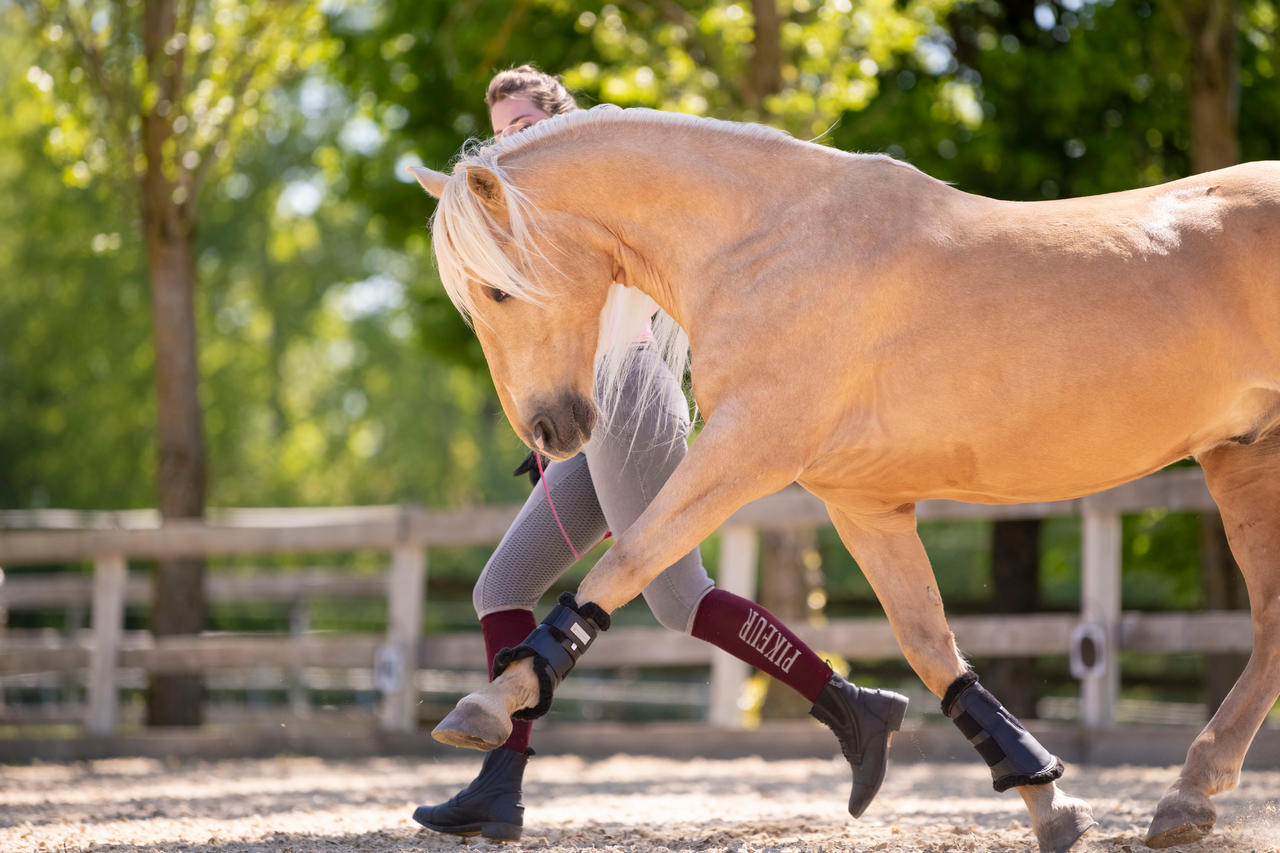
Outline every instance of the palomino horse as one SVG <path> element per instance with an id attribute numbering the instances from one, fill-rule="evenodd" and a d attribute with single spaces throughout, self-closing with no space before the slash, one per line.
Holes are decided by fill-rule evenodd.
<path id="1" fill-rule="evenodd" d="M 795 481 L 826 502 L 835 526 L 881 601 L 907 661 L 939 698 L 968 671 L 947 624 L 931 567 L 916 532 L 914 505 L 924 499 L 1009 503 L 1069 499 L 1133 480 L 1189 455 L 1201 462 L 1252 597 L 1253 655 L 1231 693 L 1190 748 L 1180 775 L 1156 808 L 1147 843 L 1163 847 L 1200 838 L 1216 821 L 1209 797 L 1234 787 L 1248 746 L 1280 692 L 1280 270 L 1280 162 L 1249 164 L 1145 189 L 1064 201 L 1013 203 L 969 195 L 885 156 L 852 154 L 802 142 L 770 129 L 640 110 L 598 109 L 554 118 L 518 135 L 464 152 L 450 175 L 415 168 L 421 184 L 441 199 L 433 220 L 434 249 L 444 284 L 482 343 L 504 410 L 521 438 L 559 460 L 576 453 L 594 424 L 593 363 L 610 288 L 635 288 L 653 298 L 690 337 L 695 396 L 707 423 L 684 460 L 651 504 L 583 580 L 576 598 L 613 612 L 746 503 Z M 509 713 L 538 704 L 541 688 L 531 660 L 519 660 L 486 688 L 465 698 L 435 732 L 445 742 L 491 750 L 507 736 Z M 1089 806 L 1041 779 L 1020 787 L 1042 850 L 1067 850 L 1093 822 Z"/>

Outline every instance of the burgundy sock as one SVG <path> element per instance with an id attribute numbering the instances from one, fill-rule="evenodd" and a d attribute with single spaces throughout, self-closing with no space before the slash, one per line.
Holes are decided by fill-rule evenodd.
<path id="1" fill-rule="evenodd" d="M 701 599 L 692 628 L 692 635 L 718 647 L 788 685 L 812 703 L 832 676 L 832 669 L 771 613 L 756 603 L 720 589 L 713 589 Z"/>
<path id="2" fill-rule="evenodd" d="M 537 624 L 531 611 L 522 609 L 514 609 L 495 612 L 482 617 L 480 621 L 487 655 L 489 676 L 492 681 L 493 675 L 492 667 L 495 655 L 503 648 L 515 648 L 535 629 Z M 513 719 L 513 731 L 501 748 L 522 752 L 528 749 L 533 721 Z"/>

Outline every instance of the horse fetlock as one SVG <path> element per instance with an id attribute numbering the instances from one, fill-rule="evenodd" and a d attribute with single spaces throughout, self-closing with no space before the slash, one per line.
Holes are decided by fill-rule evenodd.
<path id="1" fill-rule="evenodd" d="M 1240 773 L 1239 765 L 1234 767 L 1216 767 L 1211 769 L 1208 774 L 1209 781 L 1204 791 L 1205 795 L 1212 796 L 1232 790 L 1238 785 Z"/>
<path id="2" fill-rule="evenodd" d="M 968 672 L 955 680 L 948 688 L 942 700 L 942 712 L 950 717 L 991 769 L 994 790 L 1001 792 L 1013 787 L 1047 784 L 1061 777 L 1064 767 L 1061 760 L 1049 753 L 978 681 L 976 673 Z"/>
<path id="3" fill-rule="evenodd" d="M 1205 837 L 1212 829 L 1216 821 L 1216 808 L 1206 795 L 1197 791 L 1187 790 L 1175 785 L 1161 800 L 1152 819 L 1145 842 L 1149 847 L 1158 849 L 1195 842 Z"/>
<path id="4" fill-rule="evenodd" d="M 495 656 L 493 667 L 495 676 L 501 677 L 512 664 L 529 658 L 537 687 L 536 694 L 526 693 L 521 703 L 511 707 L 511 715 L 519 719 L 532 720 L 545 715 L 550 708 L 555 689 L 569 673 L 599 633 L 610 626 L 610 617 L 597 605 L 590 603 L 578 604 L 572 593 L 562 593 L 558 604 L 524 641 L 514 649 L 504 648 Z"/>
<path id="5" fill-rule="evenodd" d="M 536 705 L 540 695 L 539 681 L 532 660 L 514 662 L 483 691 L 500 696 L 509 716 L 520 709 Z"/>
<path id="6" fill-rule="evenodd" d="M 1238 785 L 1243 754 L 1239 761 L 1229 762 L 1229 756 L 1223 756 L 1223 743 L 1212 737 L 1206 737 L 1202 734 L 1192 744 L 1180 778 L 1170 791 L 1179 790 L 1197 795 L 1212 796 L 1234 789 Z"/>

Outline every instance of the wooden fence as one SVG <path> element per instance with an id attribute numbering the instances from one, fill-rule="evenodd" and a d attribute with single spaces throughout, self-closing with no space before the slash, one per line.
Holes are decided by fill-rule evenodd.
<path id="1" fill-rule="evenodd" d="M 89 733 L 112 734 L 119 723 L 118 695 L 121 670 L 182 671 L 256 667 L 369 667 L 381 694 L 381 725 L 393 733 L 413 730 L 420 670 L 478 669 L 484 654 L 479 632 L 423 636 L 421 626 L 430 548 L 497 543 L 518 510 L 512 506 L 446 511 L 396 506 L 322 509 L 230 510 L 212 514 L 207 522 L 158 525 L 153 513 L 0 512 L 0 567 L 93 561 L 93 576 L 0 577 L 0 610 L 82 602 L 90 607 L 91 629 L 78 639 L 0 631 L 0 676 L 88 670 L 88 706 L 83 723 Z M 1182 511 L 1214 510 L 1199 470 L 1179 468 L 1080 500 L 995 507 L 935 500 L 918 505 L 920 519 L 1000 519 L 1078 516 L 1082 524 L 1082 601 L 1080 613 L 951 617 L 959 647 L 972 656 L 1005 657 L 1069 654 L 1080 684 L 1081 722 L 1088 729 L 1113 725 L 1119 685 L 1118 652 L 1248 652 L 1252 634 L 1247 613 L 1122 613 L 1120 607 L 1121 515 L 1154 508 Z M 325 571 L 208 579 L 210 600 L 296 600 L 310 596 L 385 594 L 388 611 L 386 635 L 315 635 L 302 631 L 276 636 L 211 635 L 166 638 L 122 630 L 125 603 L 146 599 L 145 580 L 128 576 L 128 560 L 188 556 L 334 552 L 376 548 L 390 553 L 390 570 L 376 580 Z M 717 648 L 658 628 L 616 628 L 581 663 L 583 669 L 634 666 L 711 666 L 708 718 L 713 725 L 732 728 L 743 724 L 738 700 L 748 667 Z M 795 486 L 741 508 L 720 530 L 719 586 L 747 597 L 754 597 L 758 530 L 828 525 L 822 504 Z M 811 646 L 857 659 L 900 658 L 892 632 L 884 619 L 855 619 L 798 630 Z"/>

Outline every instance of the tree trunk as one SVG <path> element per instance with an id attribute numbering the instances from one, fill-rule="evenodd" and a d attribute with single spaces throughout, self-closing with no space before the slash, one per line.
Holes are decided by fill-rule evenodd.
<path id="1" fill-rule="evenodd" d="M 182 53 L 166 52 L 176 31 L 175 0 L 149 0 L 144 7 L 144 46 L 149 81 L 156 86 L 156 103 L 142 115 L 142 138 L 145 163 L 140 194 L 152 295 L 157 403 L 157 502 L 163 521 L 203 518 L 205 506 L 206 467 L 202 417 L 198 394 L 199 376 L 194 296 L 194 199 L 187 198 L 187 187 L 179 181 L 170 148 L 173 137 L 172 121 L 182 105 Z M 156 636 L 195 634 L 204 629 L 204 559 L 158 560 L 153 579 L 152 633 Z M 203 689 L 199 674 L 151 675 L 147 698 L 147 724 L 159 726 L 188 726 L 202 723 Z"/>
<path id="2" fill-rule="evenodd" d="M 1182 18 L 1190 48 L 1189 83 L 1188 87 L 1192 140 L 1192 164 L 1196 174 L 1236 164 L 1240 156 L 1238 133 L 1239 91 L 1238 0 L 1187 0 Z M 1230 553 L 1220 516 L 1215 513 L 1200 517 L 1202 586 L 1205 607 L 1209 609 L 1234 609 L 1249 606 L 1240 573 Z M 1247 655 L 1206 655 L 1205 701 L 1211 714 L 1218 708 L 1248 660 Z"/>
<path id="3" fill-rule="evenodd" d="M 151 272 L 156 355 L 158 473 L 157 482 L 158 504 L 163 520 L 203 518 L 205 505 L 206 466 L 201 411 L 198 396 L 198 373 L 194 303 L 194 275 L 189 238 L 181 237 L 170 242 L 149 231 L 149 259 Z M 154 591 L 151 629 L 155 636 L 198 634 L 204 627 L 205 611 L 203 558 L 157 561 L 153 578 Z M 201 678 L 195 674 L 167 674 L 151 676 L 147 700 L 147 724 L 162 726 L 188 726 L 201 724 L 203 695 Z"/>
<path id="4" fill-rule="evenodd" d="M 749 77 L 744 94 L 744 103 L 751 109 L 759 110 L 764 98 L 779 91 L 781 87 L 781 58 L 780 23 L 775 0 L 751 0 L 754 23 L 752 50 L 749 68 Z"/>
<path id="5" fill-rule="evenodd" d="M 992 574 L 991 607 L 997 613 L 1029 613 L 1037 611 L 1040 605 L 1039 586 L 1041 519 L 1020 519 L 994 522 L 992 528 Z M 1025 658 L 1003 658 L 990 661 L 981 675 L 984 683 L 1011 713 L 1019 717 L 1033 717 L 1039 692 L 1034 660 Z"/>
<path id="6" fill-rule="evenodd" d="M 805 618 L 808 592 L 805 576 L 804 552 L 816 547 L 816 532 L 811 529 L 792 529 L 788 530 L 764 530 L 760 536 L 760 603 L 787 625 Z"/>
<path id="7" fill-rule="evenodd" d="M 1200 173 L 1239 163 L 1240 152 L 1238 135 L 1239 95 L 1238 0 L 1187 0 L 1184 16 L 1190 47 L 1190 78 L 1188 87 L 1192 138 L 1192 155 L 1195 172 Z"/>

